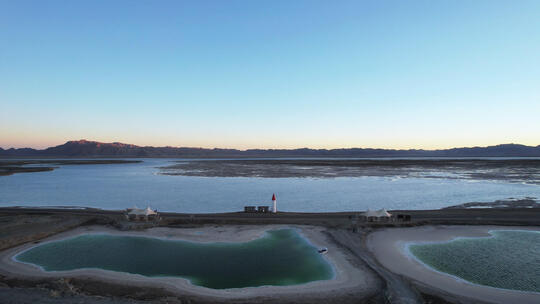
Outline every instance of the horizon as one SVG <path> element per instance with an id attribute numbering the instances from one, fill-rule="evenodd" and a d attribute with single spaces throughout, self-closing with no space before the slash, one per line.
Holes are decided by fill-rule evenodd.
<path id="1" fill-rule="evenodd" d="M 41 149 L 61 144 L 72 138 L 92 138 L 100 142 L 125 142 L 141 146 L 173 146 L 241 149 L 268 149 L 377 147 L 383 149 L 445 149 L 457 147 L 489 146 L 513 142 L 535 147 L 540 141 L 540 126 L 536 117 L 540 110 L 540 38 L 540 1 L 480 1 L 459 3 L 420 1 L 344 1 L 337 3 L 321 1 L 272 1 L 255 3 L 250 1 L 172 1 L 150 2 L 114 1 L 70 2 L 69 1 L 0 1 L 0 38 L 5 43 L 0 53 L 0 96 L 0 147 Z"/>
<path id="2" fill-rule="evenodd" d="M 13 149 L 20 149 L 29 148 L 37 150 L 45 150 L 45 149 L 63 145 L 72 142 L 84 142 L 104 144 L 113 144 L 132 145 L 140 147 L 146 147 L 163 148 L 167 147 L 174 148 L 182 148 L 205 149 L 221 149 L 225 150 L 227 149 L 243 151 L 254 150 L 294 150 L 301 149 L 324 150 L 354 149 L 371 149 L 394 150 L 422 150 L 429 151 L 453 149 L 476 148 L 484 148 L 496 146 L 503 146 L 512 145 L 532 147 L 540 147 L 540 144 L 536 145 L 526 145 L 518 143 L 500 143 L 495 145 L 485 146 L 458 146 L 440 149 L 413 148 L 409 149 L 391 148 L 369 147 L 349 147 L 327 148 L 300 147 L 292 148 L 258 148 L 240 149 L 228 147 L 207 147 L 185 146 L 180 146 L 166 145 L 162 146 L 140 145 L 124 142 L 117 141 L 111 142 L 103 142 L 94 140 L 82 139 L 77 140 L 68 140 L 62 143 L 42 148 L 23 147 L 19 148 L 11 147 L 4 147 L 0 146 L 0 148 L 4 150 Z"/>

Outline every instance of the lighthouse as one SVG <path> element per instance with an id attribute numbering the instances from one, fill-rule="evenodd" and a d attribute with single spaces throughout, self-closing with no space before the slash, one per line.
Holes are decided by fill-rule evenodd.
<path id="1" fill-rule="evenodd" d="M 273 207 L 272 212 L 275 213 L 277 213 L 277 208 L 276 197 L 274 193 L 272 197 Z"/>

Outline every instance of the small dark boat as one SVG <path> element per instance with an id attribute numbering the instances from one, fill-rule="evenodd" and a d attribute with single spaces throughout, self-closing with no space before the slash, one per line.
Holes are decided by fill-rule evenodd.
<path id="1" fill-rule="evenodd" d="M 326 248 L 322 248 L 318 250 L 318 253 L 322 254 L 326 254 L 328 251 L 329 250 L 325 247 Z"/>

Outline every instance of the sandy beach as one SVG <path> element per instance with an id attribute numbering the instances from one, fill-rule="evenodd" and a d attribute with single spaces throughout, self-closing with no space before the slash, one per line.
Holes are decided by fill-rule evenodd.
<path id="1" fill-rule="evenodd" d="M 479 302 L 500 303 L 540 303 L 540 293 L 516 291 L 508 290 L 473 284 L 449 275 L 434 270 L 428 267 L 407 252 L 406 244 L 420 242 L 437 242 L 448 241 L 458 237 L 490 237 L 489 230 L 523 230 L 540 231 L 540 227 L 476 226 L 424 226 L 420 227 L 385 229 L 369 234 L 367 241 L 368 248 L 375 256 L 380 264 L 394 273 L 405 276 L 419 286 L 444 294 L 448 294 Z"/>
<path id="2" fill-rule="evenodd" d="M 226 226 L 206 226 L 198 228 L 165 228 L 161 227 L 138 231 L 120 231 L 102 226 L 93 226 L 81 227 L 52 236 L 41 241 L 41 243 L 59 240 L 87 233 L 103 233 L 119 235 L 128 235 L 145 236 L 199 242 L 243 242 L 262 237 L 266 231 L 274 229 L 289 228 L 295 228 L 303 236 L 316 247 L 327 247 L 330 252 L 324 256 L 336 272 L 332 280 L 316 281 L 300 285 L 284 286 L 267 286 L 218 290 L 192 285 L 188 280 L 176 277 L 154 278 L 139 275 L 95 269 L 83 269 L 71 271 L 46 272 L 34 265 L 17 262 L 14 258 L 17 254 L 39 244 L 30 243 L 7 250 L 0 253 L 0 272 L 4 275 L 20 277 L 45 278 L 71 277 L 76 278 L 91 278 L 106 282 L 162 288 L 178 294 L 218 299 L 240 299 L 261 297 L 278 299 L 282 297 L 293 298 L 325 298 L 347 294 L 369 294 L 376 290 L 377 278 L 372 274 L 352 265 L 348 256 L 334 244 L 328 240 L 322 232 L 326 228 L 313 226 L 279 225 L 263 225 L 259 226 L 243 225 L 230 225 Z"/>

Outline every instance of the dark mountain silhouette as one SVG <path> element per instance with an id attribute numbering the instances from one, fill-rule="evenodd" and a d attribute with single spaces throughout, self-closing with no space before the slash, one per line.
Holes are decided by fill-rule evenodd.
<path id="1" fill-rule="evenodd" d="M 19 157 L 62 157 L 77 158 L 110 157 L 150 157 L 193 158 L 226 158 L 267 157 L 271 158 L 278 157 L 357 157 L 361 158 L 374 157 L 540 157 L 540 145 L 535 147 L 515 144 L 507 144 L 484 147 L 457 148 L 438 150 L 424 150 L 418 149 L 402 150 L 361 148 L 339 149 L 311 149 L 307 148 L 295 149 L 252 149 L 248 150 L 226 149 L 213 149 L 182 147 L 162 147 L 140 146 L 115 142 L 111 143 L 105 143 L 83 140 L 66 142 L 65 144 L 41 150 L 26 148 L 15 149 L 11 148 L 6 150 L 0 148 L 0 157 L 8 157 L 12 158 Z"/>

